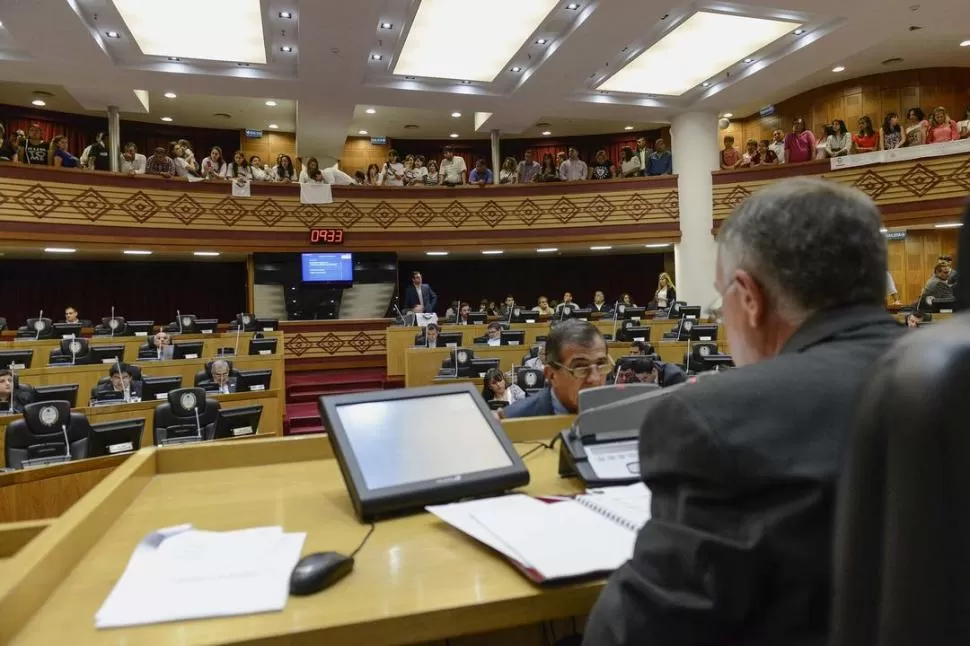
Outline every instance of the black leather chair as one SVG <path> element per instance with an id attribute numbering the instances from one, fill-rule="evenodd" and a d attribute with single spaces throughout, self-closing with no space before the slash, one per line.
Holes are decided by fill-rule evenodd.
<path id="1" fill-rule="evenodd" d="M 28 339 L 32 338 L 41 339 L 49 339 L 53 338 L 53 324 L 51 318 L 28 318 L 25 325 L 18 328 L 16 338 L 21 339 Z"/>
<path id="2" fill-rule="evenodd" d="M 849 437 L 846 465 L 839 484 L 835 531 L 834 588 L 831 646 L 947 646 L 970 643 L 970 587 L 970 467 L 970 435 L 967 425 L 970 414 L 970 322 L 963 316 L 906 335 L 872 371 L 873 376 L 861 394 L 855 429 Z"/>
<path id="3" fill-rule="evenodd" d="M 69 402 L 65 401 L 31 403 L 27 406 L 22 419 L 14 421 L 7 426 L 5 437 L 5 458 L 7 467 L 17 469 L 23 468 L 25 460 L 55 459 L 70 455 L 70 459 L 80 459 L 87 456 L 87 440 L 91 427 L 85 415 L 78 412 L 71 412 Z M 67 437 L 67 444 L 65 447 L 65 432 Z"/>
<path id="4" fill-rule="evenodd" d="M 49 359 L 51 364 L 68 364 L 73 363 L 77 365 L 83 365 L 91 363 L 90 349 L 88 340 L 83 338 L 75 338 L 71 339 L 61 339 L 59 348 L 51 351 Z"/>
<path id="5" fill-rule="evenodd" d="M 0 332 L 4 331 L 7 327 L 7 321 L 5 317 L 0 317 Z"/>
<path id="6" fill-rule="evenodd" d="M 543 371 L 530 368 L 516 368 L 515 375 L 515 383 L 528 395 L 534 394 L 544 388 L 544 376 Z"/>
<path id="7" fill-rule="evenodd" d="M 181 314 L 177 320 L 169 324 L 166 331 L 173 333 L 195 334 L 199 332 L 196 321 L 198 320 L 195 314 Z"/>
<path id="8" fill-rule="evenodd" d="M 205 387 L 206 384 L 212 384 L 212 365 L 215 360 L 205 363 L 204 370 L 196 373 L 194 380 L 194 385 L 198 387 Z M 234 369 L 232 361 L 223 359 L 228 365 L 230 379 L 238 379 L 240 373 Z"/>
<path id="9" fill-rule="evenodd" d="M 203 387 L 173 389 L 168 394 L 166 402 L 159 405 L 155 410 L 153 429 L 154 441 L 155 445 L 192 441 L 196 441 L 201 433 L 201 440 L 213 439 L 216 421 L 219 415 L 220 405 L 218 401 L 212 398 L 207 398 Z"/>
<path id="10" fill-rule="evenodd" d="M 539 350 L 541 346 L 538 344 L 533 344 L 530 348 L 527 354 L 524 355 L 521 361 L 520 365 L 524 366 L 527 361 L 534 358 L 538 357 Z"/>
<path id="11" fill-rule="evenodd" d="M 234 331 L 240 328 L 245 332 L 250 332 L 261 331 L 261 328 L 258 323 L 256 316 L 252 313 L 239 313 L 233 321 L 230 322 L 230 330 Z"/>
<path id="12" fill-rule="evenodd" d="M 713 369 L 713 366 L 708 366 L 706 359 L 710 356 L 716 356 L 720 354 L 717 344 L 708 342 L 692 342 L 690 352 L 683 355 L 683 366 L 693 373 L 707 371 Z"/>
<path id="13" fill-rule="evenodd" d="M 94 328 L 94 336 L 131 336 L 131 332 L 128 328 L 125 318 L 121 316 L 109 317 L 102 317 L 101 324 Z"/>

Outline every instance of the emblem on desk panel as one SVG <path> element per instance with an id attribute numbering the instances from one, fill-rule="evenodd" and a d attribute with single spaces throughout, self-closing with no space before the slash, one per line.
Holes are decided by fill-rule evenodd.
<path id="1" fill-rule="evenodd" d="M 46 406 L 41 409 L 38 417 L 40 421 L 44 426 L 51 427 L 59 420 L 59 413 L 57 408 L 53 406 Z"/>
<path id="2" fill-rule="evenodd" d="M 710 355 L 711 351 L 710 347 L 706 345 L 701 345 L 698 350 L 700 355 L 704 357 L 706 357 Z"/>
<path id="3" fill-rule="evenodd" d="M 191 318 L 187 316 L 183 316 L 181 320 L 183 328 L 184 327 L 188 327 L 192 324 L 192 320 Z"/>
<path id="4" fill-rule="evenodd" d="M 35 331 L 39 331 L 37 332 L 43 331 L 46 327 L 46 325 L 43 319 L 37 319 L 34 324 L 33 326 Z"/>
<path id="5" fill-rule="evenodd" d="M 111 318 L 108 322 L 108 327 L 113 330 L 118 328 L 120 324 L 120 322 L 115 318 Z"/>
<path id="6" fill-rule="evenodd" d="M 245 326 L 250 324 L 252 319 L 249 315 L 245 314 L 242 317 L 242 322 Z"/>
<path id="7" fill-rule="evenodd" d="M 524 379 L 527 386 L 531 388 L 535 386 L 538 380 L 535 372 L 527 372 Z"/>
<path id="8" fill-rule="evenodd" d="M 72 354 L 77 354 L 81 352 L 82 346 L 80 342 L 76 340 L 72 340 L 69 345 L 69 348 Z"/>
<path id="9" fill-rule="evenodd" d="M 191 410 L 195 408 L 197 403 L 197 399 L 195 393 L 191 391 L 183 393 L 180 397 L 180 404 L 184 410 Z"/>
<path id="10" fill-rule="evenodd" d="M 468 362 L 468 353 L 465 351 L 459 351 L 457 354 L 458 362 L 459 364 L 463 364 Z"/>
<path id="11" fill-rule="evenodd" d="M 689 332 L 692 328 L 694 324 L 694 320 L 692 319 L 684 319 L 683 322 L 683 328 L 684 330 Z"/>

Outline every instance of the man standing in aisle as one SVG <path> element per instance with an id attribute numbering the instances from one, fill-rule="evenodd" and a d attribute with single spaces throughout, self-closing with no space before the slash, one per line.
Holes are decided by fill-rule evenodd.
<path id="1" fill-rule="evenodd" d="M 406 288 L 404 302 L 404 309 L 407 311 L 412 311 L 416 313 L 433 313 L 435 310 L 437 299 L 436 295 L 429 285 L 423 283 L 422 276 L 420 271 L 413 271 L 411 277 L 411 284 Z"/>

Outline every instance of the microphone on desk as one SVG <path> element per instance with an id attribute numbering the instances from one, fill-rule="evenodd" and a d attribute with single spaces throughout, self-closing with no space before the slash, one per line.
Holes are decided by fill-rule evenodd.
<path id="1" fill-rule="evenodd" d="M 78 343 L 76 339 L 75 335 L 72 334 L 70 338 L 69 348 L 71 351 L 72 360 L 71 363 L 72 366 L 76 365 L 76 355 L 78 347 Z"/>
<path id="2" fill-rule="evenodd" d="M 71 451 L 69 437 L 68 433 L 66 429 L 66 425 L 62 423 L 61 426 L 62 431 L 65 441 L 65 454 L 68 460 L 69 461 L 73 459 Z"/>
<path id="3" fill-rule="evenodd" d="M 202 432 L 198 410 L 198 405 L 197 403 L 193 406 L 192 410 L 194 413 L 196 422 L 197 430 L 199 441 L 203 441 Z"/>
<path id="4" fill-rule="evenodd" d="M 617 323 L 619 312 L 619 308 L 620 300 L 616 300 L 614 305 L 613 314 L 613 327 L 612 340 L 616 342 L 616 333 Z"/>
<path id="5" fill-rule="evenodd" d="M 40 324 L 39 327 L 35 323 L 35 340 L 39 340 L 39 336 L 40 332 L 43 327 L 43 321 L 42 323 L 43 315 L 43 308 L 39 312 L 38 323 Z"/>
<path id="6" fill-rule="evenodd" d="M 121 367 L 120 359 L 116 355 L 115 359 L 117 371 L 123 387 L 123 395 L 125 403 L 129 403 L 131 399 L 130 394 L 130 380 L 128 384 L 125 383 Z"/>
<path id="7" fill-rule="evenodd" d="M 179 334 L 182 334 L 183 331 L 180 310 L 177 309 L 177 322 L 178 326 Z"/>
<path id="8" fill-rule="evenodd" d="M 115 308 L 113 305 L 111 308 L 111 317 L 109 321 L 110 336 L 113 337 L 115 330 L 117 326 L 117 322 L 115 318 Z"/>
<path id="9" fill-rule="evenodd" d="M 238 348 L 240 337 L 241 332 L 243 327 L 241 322 L 242 320 L 240 317 L 240 324 L 237 328 L 233 356 L 238 356 Z"/>
<path id="10" fill-rule="evenodd" d="M 11 392 L 9 402 L 9 414 L 13 414 L 14 397 L 16 393 L 16 384 L 17 382 L 15 370 L 15 363 L 11 361 L 9 368 L 11 375 Z"/>

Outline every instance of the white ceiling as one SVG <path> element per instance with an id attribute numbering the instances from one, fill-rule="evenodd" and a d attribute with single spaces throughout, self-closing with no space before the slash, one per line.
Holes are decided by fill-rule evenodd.
<path id="1" fill-rule="evenodd" d="M 102 113 L 106 105 L 118 105 L 126 117 L 153 121 L 165 115 L 188 126 L 265 128 L 271 119 L 285 130 L 296 130 L 300 154 L 332 159 L 340 155 L 346 136 L 364 128 L 372 135 L 440 138 L 455 130 L 463 137 L 486 137 L 489 130 L 498 128 L 506 137 L 537 136 L 536 122 L 548 122 L 554 135 L 618 132 L 627 124 L 642 129 L 669 122 L 683 111 L 750 113 L 810 88 L 846 78 L 894 70 L 933 66 L 970 66 L 970 49 L 957 46 L 969 36 L 967 0 L 940 0 L 919 7 L 910 0 L 748 0 L 744 5 L 685 0 L 659 1 L 581 0 L 579 11 L 565 10 L 566 1 L 556 7 L 508 63 L 524 68 L 519 73 L 503 72 L 492 83 L 399 78 L 391 73 L 419 0 L 261 0 L 268 64 L 242 67 L 233 63 L 192 60 L 174 62 L 141 54 L 110 0 L 20 0 L 0 3 L 0 81 L 28 84 L 30 89 L 59 88 L 49 108 Z M 785 37 L 755 54 L 753 64 L 738 63 L 716 77 L 711 88 L 697 88 L 675 98 L 599 92 L 594 88 L 696 10 L 706 8 L 805 23 L 807 34 Z M 473 56 L 477 47 L 488 47 L 488 34 L 455 33 L 453 47 L 441 55 Z M 233 37 L 215 24 L 210 42 L 197 42 L 199 49 L 219 47 L 220 39 Z M 16 102 L 16 91 L 0 85 L 0 101 Z M 879 63 L 888 57 L 903 57 L 905 61 L 889 69 Z M 147 110 L 134 92 L 146 89 L 150 94 Z M 474 112 L 492 113 L 475 130 Z M 214 112 L 229 112 L 234 119 L 211 121 Z M 271 112 L 261 104 L 269 97 L 281 102 Z M 168 90 L 180 95 L 175 101 L 160 98 Z M 404 123 L 418 123 L 419 131 L 403 131 Z M 837 64 L 848 68 L 839 76 L 829 71 Z M 105 38 L 106 30 L 120 31 L 120 39 Z M 279 11 L 292 11 L 293 20 L 279 19 Z M 365 107 L 377 107 L 377 115 L 362 114 Z M 392 30 L 379 29 L 381 21 L 395 24 Z M 462 111 L 462 119 L 452 121 L 449 113 Z M 534 40 L 541 37 L 550 41 L 540 47 Z M 487 2 L 473 10 L 487 11 Z"/>

